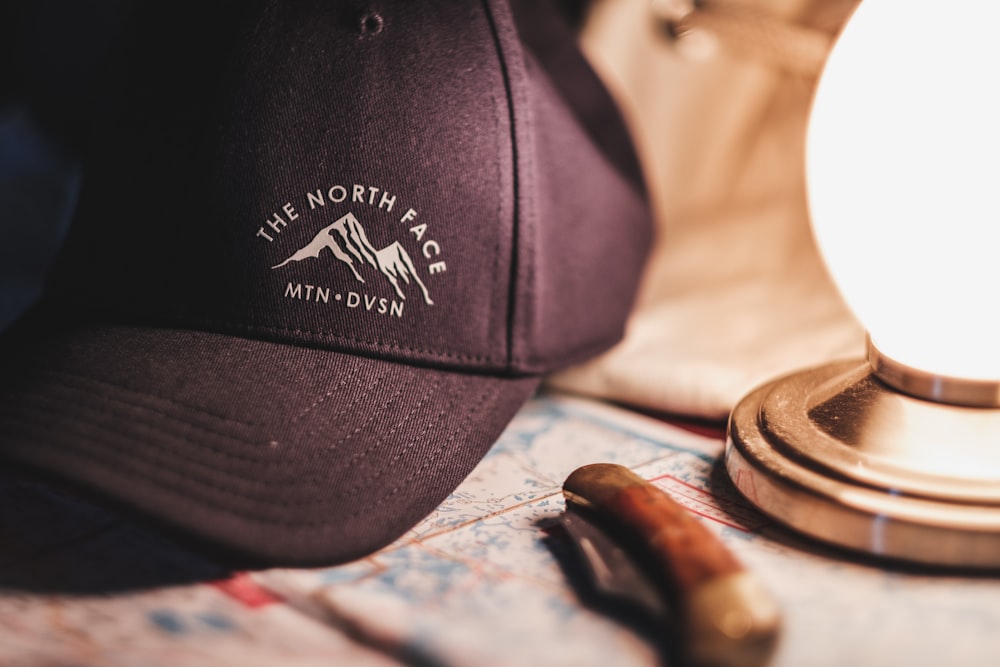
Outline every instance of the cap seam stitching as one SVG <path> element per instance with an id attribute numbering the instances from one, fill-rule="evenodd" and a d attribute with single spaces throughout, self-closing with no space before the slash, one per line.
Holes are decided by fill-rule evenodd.
<path id="1" fill-rule="evenodd" d="M 453 395 L 446 407 L 439 412 L 433 421 L 427 423 L 421 431 L 410 440 L 392 460 L 397 460 L 412 448 L 418 438 L 423 437 L 431 427 L 436 425 L 444 414 L 451 409 L 456 397 Z M 436 391 L 441 382 L 437 379 L 432 388 L 427 388 L 419 402 L 388 432 L 387 436 L 397 432 L 402 424 L 409 422 L 416 412 L 420 410 L 425 404 L 432 392 Z M 354 484 L 347 494 L 353 496 L 373 481 L 381 477 L 384 470 L 380 468 L 379 472 L 367 475 L 365 479 Z M 370 445 L 359 459 L 368 455 L 372 448 Z M 340 497 L 345 496 L 341 492 Z"/>
<path id="2" fill-rule="evenodd" d="M 448 445 L 455 439 L 458 434 L 457 429 L 441 444 L 433 457 L 428 457 L 418 470 L 414 471 L 401 483 L 391 489 L 388 493 L 384 494 L 374 503 L 373 507 L 380 507 L 393 497 L 403 488 L 407 486 L 420 474 L 424 473 L 430 465 L 432 461 L 437 459 Z M 467 425 L 472 418 L 487 401 L 486 395 L 490 395 L 489 400 L 494 402 L 499 392 L 499 387 L 487 388 L 480 395 L 478 400 L 471 406 L 462 423 Z M 491 442 L 490 449 L 495 444 Z M 440 414 L 437 421 L 440 421 Z"/>
<path id="3" fill-rule="evenodd" d="M 494 247 L 491 285 L 496 286 L 500 283 L 498 279 L 502 234 L 497 233 Z M 502 119 L 501 114 L 494 112 L 494 119 L 495 125 L 493 134 L 497 142 L 497 154 L 499 154 L 499 139 Z M 490 308 L 488 337 L 495 328 L 498 308 Z M 495 215 L 495 220 L 500 221 L 503 210 L 503 200 L 502 196 L 497 199 Z M 496 160 L 494 164 L 496 171 L 496 179 L 498 184 L 502 184 L 503 177 L 500 160 Z M 495 96 L 491 94 L 491 108 L 496 110 L 499 104 Z M 498 288 L 494 287 L 491 293 L 494 303 L 496 303 Z"/>
<path id="4" fill-rule="evenodd" d="M 38 369 L 41 374 L 47 374 L 58 377 L 70 378 L 82 382 L 124 391 L 136 397 L 147 398 L 184 409 L 196 412 L 208 418 L 217 420 L 221 422 L 227 422 L 250 428 L 256 428 L 263 425 L 259 422 L 243 420 L 216 414 L 199 406 L 171 399 L 157 394 L 141 392 L 120 383 L 113 382 L 106 379 L 87 376 L 68 370 L 55 369 L 50 367 Z M 133 403 L 138 407 L 146 407 L 139 403 Z"/>
<path id="5" fill-rule="evenodd" d="M 372 411 L 363 423 L 359 425 L 342 439 L 335 443 L 333 450 L 354 439 L 362 430 L 376 419 L 377 413 Z M 405 383 L 397 387 L 395 392 L 389 400 L 382 403 L 382 408 L 387 409 L 393 404 L 403 395 L 405 390 L 411 387 L 415 381 L 415 377 L 409 377 Z M 362 452 L 357 452 L 353 454 L 348 462 L 348 467 L 352 467 L 363 458 L 367 456 L 376 443 L 372 443 Z M 435 385 L 440 384 L 440 380 L 435 380 Z"/>
<path id="6" fill-rule="evenodd" d="M 64 402 L 82 409 L 77 415 L 80 420 L 91 426 L 115 435 L 121 435 L 112 425 L 101 420 L 102 415 L 116 420 L 122 416 L 111 408 L 87 404 L 75 399 L 61 398 Z M 169 458 L 135 454 L 135 449 L 116 445 L 103 440 L 99 441 L 77 434 L 84 439 L 111 453 L 127 451 L 132 459 L 155 465 L 181 477 L 186 473 L 176 467 L 163 462 Z M 223 450 L 208 443 L 201 442 L 198 446 L 223 460 L 256 465 L 265 464 L 274 468 L 283 468 L 286 460 L 272 461 L 262 458 L 251 457 Z M 243 482 L 248 481 L 243 475 L 231 472 L 207 461 L 174 452 L 174 457 L 185 461 L 204 471 L 222 474 Z M 329 484 L 330 479 L 322 479 L 318 476 L 303 476 L 299 474 L 285 480 L 271 484 L 256 481 L 255 485 L 267 490 L 289 484 L 316 486 Z M 264 444 L 243 439 L 238 436 L 207 431 L 234 441 L 246 444 Z M 36 405 L 22 406 L 22 410 L 38 415 L 49 414 L 44 408 Z M 0 419 L 6 418 L 8 422 L 16 421 L 13 417 L 21 415 L 0 408 Z M 157 432 L 157 427 L 137 421 L 137 426 L 143 430 Z M 176 416 L 173 421 L 200 429 L 201 427 Z M 233 492 L 232 496 L 258 501 L 253 495 Z M 207 486 L 229 494 L 225 489 L 210 482 L 204 482 Z M 304 503 L 273 503 L 284 506 L 296 507 L 308 504 Z M 176 438 L 185 439 L 183 434 L 175 430 L 167 434 Z M 392 403 L 403 392 L 401 388 L 385 406 Z M 91 458 L 104 462 L 98 455 L 83 454 Z M 83 392 L 81 388 L 65 387 L 69 390 Z M 133 405 L 125 401 L 120 401 L 126 406 Z M 56 444 L 48 444 L 52 448 L 58 448 Z M 73 448 L 67 451 L 76 452 L 80 450 Z M 154 451 L 163 452 L 167 451 L 161 448 Z M 359 432 L 360 426 L 351 436 Z M 413 415 L 412 410 L 406 419 Z M 203 478 L 200 471 L 198 477 Z"/>
<path id="7" fill-rule="evenodd" d="M 377 347 L 407 352 L 415 352 L 464 361 L 480 361 L 497 362 L 501 360 L 496 357 L 481 355 L 472 355 L 444 352 L 423 348 L 402 345 L 364 339 L 329 331 L 320 331 L 298 327 L 264 324 L 249 324 L 220 320 L 209 320 L 197 318 L 191 321 L 211 329 L 223 329 L 227 328 L 252 332 L 258 331 L 275 331 L 323 336 L 329 336 L 340 339 L 370 345 Z M 294 345 L 302 345 L 299 343 L 288 343 Z"/>
<path id="8" fill-rule="evenodd" d="M 383 381 L 389 374 L 384 368 L 379 374 L 363 391 L 354 393 L 349 403 L 340 407 L 335 416 L 331 415 L 331 419 L 338 419 L 344 414 L 352 411 L 374 391 L 381 385 Z M 332 451 L 336 449 L 340 443 L 333 443 L 327 447 L 328 451 Z M 340 385 L 342 388 L 346 381 Z"/>
<path id="9" fill-rule="evenodd" d="M 119 431 L 99 420 L 103 415 L 118 420 L 123 416 L 107 406 L 89 405 L 78 400 L 62 397 L 58 399 L 65 404 L 81 408 L 82 412 L 78 413 L 79 419 L 89 425 L 95 426 L 118 436 Z M 211 445 L 202 443 L 199 446 L 225 460 L 253 464 L 268 463 L 265 459 L 250 457 L 225 451 Z M 160 414 L 181 425 L 188 426 L 247 445 L 265 445 L 263 441 L 250 441 L 235 435 L 227 435 L 201 427 L 182 418 L 165 415 L 154 410 L 154 414 Z M 185 440 L 184 434 L 177 431 L 168 431 L 136 421 L 135 426 L 143 430 L 164 433 L 170 437 Z M 21 405 L 22 410 L 40 415 L 48 415 L 51 419 L 51 414 L 42 407 L 34 405 Z M 202 467 L 217 471 L 217 467 L 199 460 L 181 456 L 185 460 L 191 461 Z M 146 406 L 132 404 L 126 401 L 119 401 L 122 405 L 142 408 Z M 124 447 L 108 446 L 112 451 L 124 451 Z M 150 462 L 157 462 L 152 458 L 139 456 L 138 459 Z M 0 417 L 13 414 L 0 408 Z M 75 391 L 84 391 L 71 387 L 65 388 Z M 40 397 L 36 392 L 35 397 Z"/>
<path id="10" fill-rule="evenodd" d="M 141 468 L 140 464 L 154 465 L 174 478 L 187 480 L 194 479 L 198 480 L 200 489 L 192 493 L 190 489 L 184 489 L 184 493 L 199 496 L 204 500 L 209 500 L 209 495 L 202 489 L 212 489 L 227 498 L 248 501 L 261 506 L 304 507 L 313 503 L 309 501 L 297 502 L 283 502 L 275 500 L 270 494 L 271 489 L 279 486 L 286 487 L 290 484 L 302 486 L 301 479 L 287 480 L 275 485 L 260 484 L 262 493 L 260 497 L 228 489 L 207 478 L 202 471 L 192 475 L 191 470 L 181 470 L 174 466 L 167 465 L 166 461 L 179 458 L 200 468 L 218 472 L 218 468 L 211 467 L 188 457 L 178 456 L 175 451 L 172 457 L 154 457 L 147 455 L 136 455 L 133 451 L 130 459 L 115 462 L 123 468 L 130 469 L 138 474 Z M 71 456 L 94 461 L 104 466 L 109 463 L 96 452 L 77 448 L 65 449 L 49 441 L 40 440 L 34 443 L 36 447 L 53 449 L 66 452 Z M 77 433 L 76 438 L 98 446 L 104 451 L 112 454 L 126 450 L 126 447 L 108 444 L 108 440 L 90 437 Z M 143 475 L 144 483 L 153 485 L 176 496 L 182 496 L 181 488 Z M 112 427 L 90 417 L 82 419 L 89 425 L 111 433 L 118 434 Z M 234 515 L 248 518 L 256 515 L 233 510 Z M 229 476 L 242 481 L 247 481 L 246 477 L 224 471 Z M 0 413 L 0 419 L 7 417 L 8 422 L 13 421 L 10 414 Z M 314 486 L 320 480 L 310 480 Z"/>
<path id="11" fill-rule="evenodd" d="M 181 418 L 159 407 L 140 402 L 142 398 L 146 398 L 182 408 L 197 411 L 205 418 L 226 422 L 253 429 L 259 428 L 263 424 L 246 422 L 213 414 L 184 403 L 177 402 L 152 394 L 146 394 L 120 384 L 108 382 L 101 379 L 88 377 L 67 371 L 45 369 L 42 373 L 64 378 L 55 386 L 73 391 L 86 392 L 86 384 L 107 387 L 129 393 L 133 397 L 100 395 L 103 400 L 141 409 L 190 426 L 208 433 L 230 438 L 235 437 L 189 419 Z M 74 386 L 66 380 L 78 383 L 85 386 Z M 256 441 L 238 439 L 249 444 Z M 45 394 L 36 393 L 37 397 Z"/>
<path id="12" fill-rule="evenodd" d="M 481 4 L 488 21 L 497 55 L 506 95 L 512 155 L 512 200 L 511 253 L 508 296 L 508 309 L 506 325 L 506 368 L 511 369 L 513 365 L 514 324 L 516 319 L 518 274 L 519 267 L 520 197 L 520 154 L 516 124 L 514 88 L 498 27 L 488 0 L 482 0 Z"/>
<path id="13" fill-rule="evenodd" d="M 547 370 L 543 371 L 534 371 L 545 373 L 558 371 L 562 365 L 585 361 L 597 353 L 607 349 L 611 346 L 621 341 L 622 337 L 619 332 L 614 335 L 600 340 L 583 347 L 574 349 L 570 352 L 559 356 L 545 358 Z M 520 364 L 539 363 L 536 359 L 524 356 L 514 357 L 514 362 Z"/>
<path id="14" fill-rule="evenodd" d="M 211 501 L 211 497 L 204 489 L 212 489 L 228 499 L 246 500 L 264 506 L 295 508 L 303 507 L 313 504 L 309 501 L 293 503 L 279 501 L 270 497 L 259 498 L 222 487 L 215 483 L 206 479 L 201 479 L 203 487 L 195 490 L 186 489 L 183 495 L 178 487 L 171 486 L 161 480 L 146 477 L 146 482 L 173 496 L 188 499 L 192 494 L 205 501 Z M 333 525 L 335 521 L 298 521 L 263 517 L 260 513 L 243 512 L 231 507 L 227 509 L 215 507 L 239 519 L 270 525 L 282 525 L 303 527 Z M 137 469 L 136 461 L 155 465 L 176 478 L 189 479 L 191 475 L 169 466 L 165 466 L 160 458 L 143 455 L 136 456 L 132 450 L 132 457 L 122 462 L 126 468 Z M 66 450 L 70 455 L 107 465 L 107 461 L 99 457 L 97 453 L 88 450 L 74 449 Z M 79 434 L 78 437 L 111 452 L 122 451 L 127 448 L 110 445 L 104 440 L 99 440 Z M 108 426 L 89 418 L 89 424 L 110 432 L 115 432 Z M 59 449 L 57 445 L 45 440 L 37 440 L 36 446 Z M 194 459 L 187 457 L 180 457 L 203 468 L 209 467 Z M 0 419 L 6 417 L 9 423 L 14 415 L 0 411 Z M 478 406 L 474 406 L 467 416 L 474 414 Z M 457 435 L 456 431 L 446 442 L 450 442 Z M 273 485 L 262 485 L 264 489 L 271 489 Z M 20 425 L 31 427 L 23 420 Z M 248 481 L 243 477 L 233 475 L 243 481 Z M 320 480 L 311 479 L 313 485 Z M 296 480 L 296 484 L 301 485 L 301 480 Z M 287 482 L 283 482 L 280 486 L 287 486 Z"/>
<path id="15" fill-rule="evenodd" d="M 178 415 L 172 415 L 132 401 L 101 395 L 101 400 L 105 402 L 138 409 L 162 416 L 176 425 L 185 426 L 197 431 L 247 445 L 255 445 L 262 448 L 267 445 L 266 440 L 251 440 L 235 434 L 229 434 L 203 426 Z M 123 416 L 111 406 L 85 403 L 76 398 L 68 398 L 64 396 L 57 399 L 64 403 L 81 409 L 80 418 L 87 423 L 113 433 L 118 433 L 111 426 L 107 426 L 98 419 L 102 416 L 119 419 Z M 250 464 L 265 464 L 279 468 L 284 461 L 270 461 L 265 457 L 257 457 L 224 450 L 205 442 L 200 442 L 198 446 L 226 461 Z M 172 438 L 189 439 L 189 436 L 175 426 L 169 430 L 140 422 L 134 422 L 135 426 L 146 431 L 165 433 Z M 210 463 L 195 458 L 181 456 L 184 460 L 211 471 L 216 472 L 220 469 Z M 294 480 L 288 480 L 282 484 L 293 482 L 298 483 L 308 482 L 311 486 L 328 482 L 317 478 L 296 476 Z M 365 423 L 336 444 L 340 446 L 352 438 L 375 417 L 371 415 Z M 385 403 L 386 406 L 394 402 L 413 381 L 412 377 L 409 383 L 399 388 L 390 400 Z M 22 408 L 37 414 L 47 414 L 44 408 L 34 405 L 22 406 Z M 61 385 L 61 387 L 72 392 L 86 393 L 86 388 Z M 46 398 L 42 393 L 24 394 L 27 399 L 33 395 L 37 398 Z M 156 458 L 138 457 L 141 461 L 156 462 Z M 115 451 L 122 451 L 122 447 L 108 446 Z M 232 474 L 238 479 L 245 480 L 241 475 Z M 0 416 L 7 413 L 0 408 Z M 273 485 L 263 485 L 268 488 Z"/>
<path id="16" fill-rule="evenodd" d="M 299 412 L 291 419 L 290 424 L 295 424 L 327 400 L 335 393 L 339 392 L 348 382 L 348 377 L 345 373 L 345 377 L 340 380 L 334 387 L 329 389 L 313 401 L 313 403 L 303 409 Z M 376 384 L 380 381 L 382 376 L 374 383 Z"/>
<path id="17" fill-rule="evenodd" d="M 273 484 L 268 484 L 206 464 L 196 459 L 171 452 L 171 457 L 163 456 L 157 457 L 139 453 L 126 447 L 110 444 L 108 440 L 77 434 L 77 438 L 95 445 L 107 453 L 114 454 L 128 450 L 130 457 L 116 462 L 118 466 L 140 473 L 141 464 L 153 465 L 176 479 L 198 481 L 199 487 L 195 491 L 170 484 L 161 480 L 143 475 L 144 483 L 152 485 L 175 496 L 194 495 L 207 502 L 212 501 L 218 509 L 222 509 L 206 490 L 211 490 L 230 501 L 247 501 L 264 508 L 269 507 L 300 508 L 313 505 L 316 501 L 305 499 L 295 502 L 277 500 L 271 495 L 274 488 L 329 485 L 330 480 L 299 476 Z M 71 457 L 81 457 L 107 467 L 108 461 L 94 451 L 76 448 L 65 449 L 50 441 L 37 440 L 34 446 L 67 452 Z M 221 473 L 242 482 L 251 481 L 260 491 L 259 495 L 241 492 L 223 486 L 207 477 L 206 472 Z M 111 427 L 92 416 L 81 418 L 89 425 L 112 434 L 121 435 Z M 255 512 L 243 512 L 231 506 L 223 511 L 244 519 L 256 519 L 260 516 Z M 168 461 L 179 459 L 201 469 L 196 473 L 169 465 Z M 264 522 L 273 524 L 288 523 L 294 525 L 325 525 L 323 521 L 298 523 L 265 518 Z M 15 421 L 13 414 L 0 412 L 0 420 Z M 227 459 L 229 455 L 214 448 L 206 447 Z M 21 422 L 22 426 L 32 429 L 26 422 Z M 99 409 L 90 411 L 100 413 Z M 166 453 L 164 449 L 157 452 Z"/>

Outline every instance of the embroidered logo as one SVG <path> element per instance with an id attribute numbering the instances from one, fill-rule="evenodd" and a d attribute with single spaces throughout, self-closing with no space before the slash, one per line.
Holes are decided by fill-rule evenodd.
<path id="1" fill-rule="evenodd" d="M 356 263 L 362 266 L 366 264 L 378 270 L 387 280 L 401 299 L 407 298 L 399 282 L 409 285 L 412 281 L 420 290 L 426 304 L 433 305 L 426 286 L 420 279 L 408 253 L 397 240 L 379 251 L 369 242 L 363 227 L 354 215 L 350 212 L 330 225 L 320 230 L 310 242 L 271 269 L 278 269 L 292 262 L 323 258 L 325 249 L 336 260 L 346 264 L 358 282 L 365 283 Z"/>
<path id="2" fill-rule="evenodd" d="M 354 183 L 310 190 L 278 207 L 253 234 L 260 242 L 281 247 L 290 227 L 307 224 L 312 228 L 307 236 L 299 236 L 297 246 L 305 237 L 312 240 L 297 248 L 285 246 L 280 254 L 270 254 L 268 264 L 284 258 L 269 268 L 280 281 L 281 296 L 286 299 L 345 309 L 349 312 L 403 318 L 405 303 L 434 306 L 427 283 L 434 287 L 434 276 L 444 274 L 447 268 L 441 245 L 432 235 L 430 223 L 418 218 L 418 211 L 411 207 L 395 212 L 397 196 L 379 187 Z M 341 272 L 348 284 L 363 285 L 352 289 L 346 285 L 324 284 L 320 274 L 339 284 Z M 395 237 L 388 245 L 379 249 L 370 241 L 369 231 L 380 245 Z M 314 228 L 310 222 L 318 216 L 323 219 Z M 411 245 L 412 257 L 404 245 L 408 241 Z M 324 269 L 335 266 L 334 275 Z"/>

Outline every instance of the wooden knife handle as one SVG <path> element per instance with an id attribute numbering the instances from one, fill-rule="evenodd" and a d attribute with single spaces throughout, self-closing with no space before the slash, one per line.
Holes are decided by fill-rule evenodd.
<path id="1" fill-rule="evenodd" d="M 660 571 L 667 574 L 682 595 L 714 578 L 743 571 L 744 567 L 709 530 L 665 493 L 623 466 L 612 464 L 593 464 L 577 469 L 566 479 L 563 488 L 567 501 L 599 514 L 605 521 L 615 523 L 643 546 Z"/>
<path id="2" fill-rule="evenodd" d="M 679 612 L 688 643 L 687 652 L 693 664 L 735 667 L 763 665 L 768 661 L 776 645 L 780 629 L 780 610 L 772 597 L 723 544 L 698 520 L 659 489 L 623 466 L 603 463 L 584 466 L 574 471 L 564 482 L 563 492 L 568 505 L 580 507 L 596 515 L 602 523 L 615 528 L 629 539 L 625 550 L 640 549 L 647 565 L 654 569 L 654 578 L 666 586 L 671 605 Z"/>

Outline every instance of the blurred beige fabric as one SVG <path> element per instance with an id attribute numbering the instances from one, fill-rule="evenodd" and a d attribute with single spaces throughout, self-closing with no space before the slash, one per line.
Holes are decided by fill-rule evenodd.
<path id="1" fill-rule="evenodd" d="M 808 112 L 819 68 L 833 38 L 857 0 L 705 0 L 678 25 L 696 27 L 672 40 L 657 17 L 657 3 L 649 0 L 597 0 L 581 33 L 584 50 L 623 108 L 637 143 L 653 200 L 659 235 L 624 342 L 603 356 L 550 378 L 550 386 L 655 410 L 721 420 L 749 389 L 778 375 L 839 358 L 862 357 L 865 335 L 832 286 L 813 241 L 807 215 L 804 175 L 804 141 Z M 684 17 L 684 0 L 668 0 L 658 5 Z M 791 26 L 785 35 L 777 28 Z"/>

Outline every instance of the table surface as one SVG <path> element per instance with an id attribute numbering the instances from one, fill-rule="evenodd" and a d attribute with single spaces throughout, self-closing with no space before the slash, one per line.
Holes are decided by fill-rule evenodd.
<path id="1" fill-rule="evenodd" d="M 785 630 L 774 664 L 789 667 L 891 665 L 982 665 L 1000 662 L 1000 578 L 925 571 L 861 559 L 796 537 L 750 508 L 733 488 L 719 462 L 725 443 L 720 433 L 701 433 L 600 402 L 544 392 L 527 403 L 483 462 L 440 507 L 400 540 L 368 558 L 336 567 L 302 570 L 234 571 L 135 521 L 42 482 L 0 475 L 0 664 L 126 667 L 169 665 L 395 665 L 504 666 L 509 665 L 638 666 L 662 663 L 664 634 L 649 620 L 595 594 L 558 520 L 563 510 L 561 482 L 577 466 L 600 461 L 624 464 L 658 485 L 703 520 L 772 591 L 785 611 Z"/>

